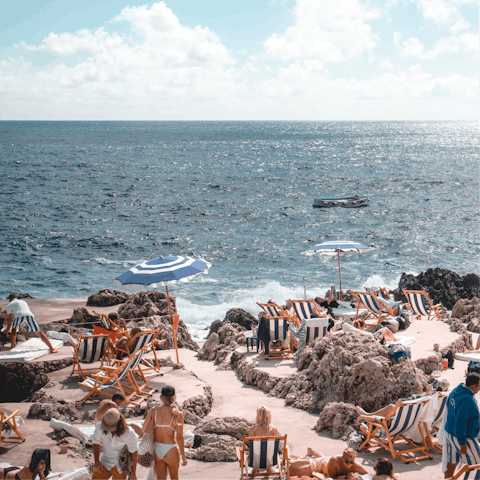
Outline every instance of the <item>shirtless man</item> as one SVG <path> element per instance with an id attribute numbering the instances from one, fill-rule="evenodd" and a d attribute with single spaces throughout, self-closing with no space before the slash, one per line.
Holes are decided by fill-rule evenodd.
<path id="1" fill-rule="evenodd" d="M 353 480 L 357 478 L 357 473 L 362 475 L 368 473 L 359 463 L 355 462 L 356 452 L 351 448 L 345 449 L 342 455 L 334 456 L 325 456 L 321 453 L 308 448 L 307 453 L 307 457 L 299 457 L 291 454 L 290 465 L 290 475 L 305 476 L 311 476 L 316 472 L 321 473 L 330 478 L 337 479 L 346 479 Z"/>

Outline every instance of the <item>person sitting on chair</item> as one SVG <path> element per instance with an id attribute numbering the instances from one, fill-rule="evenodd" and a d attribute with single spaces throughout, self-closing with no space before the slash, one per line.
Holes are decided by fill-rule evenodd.
<path id="1" fill-rule="evenodd" d="M 278 436 L 280 435 L 277 428 L 271 423 L 272 419 L 272 415 L 270 410 L 266 406 L 262 406 L 257 409 L 255 425 L 251 427 L 249 433 L 249 437 L 270 436 Z"/>
<path id="2" fill-rule="evenodd" d="M 382 327 L 373 334 L 375 339 L 380 343 L 384 344 L 391 341 L 399 341 L 387 327 Z M 358 329 L 362 330 L 366 330 L 365 320 L 359 318 L 353 322 L 353 326 Z"/>
<path id="3" fill-rule="evenodd" d="M 0 478 L 6 480 L 36 479 L 37 475 L 41 479 L 45 479 L 51 471 L 50 458 L 50 450 L 38 448 L 33 451 L 31 458 L 30 463 L 22 468 L 14 467 L 8 467 L 0 470 Z"/>
<path id="4" fill-rule="evenodd" d="M 338 308 L 339 306 L 337 299 L 335 288 L 333 285 L 326 293 L 326 294 L 325 298 L 319 297 L 321 296 L 315 298 L 316 303 L 318 303 L 321 307 L 328 308 L 328 307 L 333 308 Z"/>

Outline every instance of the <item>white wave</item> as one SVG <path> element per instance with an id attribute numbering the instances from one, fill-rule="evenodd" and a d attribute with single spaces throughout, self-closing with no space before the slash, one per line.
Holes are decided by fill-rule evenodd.
<path id="1" fill-rule="evenodd" d="M 401 275 L 396 274 L 389 278 L 387 278 L 377 274 L 374 274 L 367 278 L 363 285 L 359 286 L 362 291 L 364 287 L 372 288 L 377 287 L 384 287 L 388 290 L 393 290 L 398 287 L 399 282 Z"/>

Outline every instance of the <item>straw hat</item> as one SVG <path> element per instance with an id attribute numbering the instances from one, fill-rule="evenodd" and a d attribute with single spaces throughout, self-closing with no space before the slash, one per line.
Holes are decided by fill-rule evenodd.
<path id="1" fill-rule="evenodd" d="M 110 408 L 112 409 L 107 410 L 103 418 L 102 423 L 102 429 L 108 432 L 112 432 L 116 430 L 117 428 L 118 423 L 120 419 L 120 412 L 115 408 Z"/>

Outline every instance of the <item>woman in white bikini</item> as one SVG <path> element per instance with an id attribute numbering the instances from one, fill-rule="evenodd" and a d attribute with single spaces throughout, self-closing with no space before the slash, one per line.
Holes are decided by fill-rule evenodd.
<path id="1" fill-rule="evenodd" d="M 144 423 L 142 434 L 146 432 L 151 422 L 153 422 L 154 436 L 155 464 L 154 468 L 157 479 L 162 480 L 167 479 L 167 471 L 171 480 L 177 480 L 181 454 L 183 467 L 187 465 L 187 460 L 185 455 L 183 429 L 184 419 L 183 413 L 179 411 L 178 407 L 174 405 L 176 398 L 174 387 L 168 386 L 162 387 L 161 398 L 163 406 L 157 407 L 153 407 L 149 412 Z"/>

